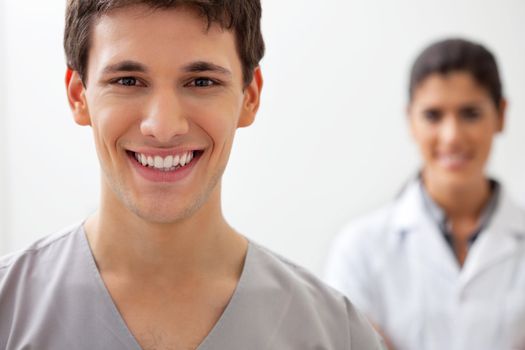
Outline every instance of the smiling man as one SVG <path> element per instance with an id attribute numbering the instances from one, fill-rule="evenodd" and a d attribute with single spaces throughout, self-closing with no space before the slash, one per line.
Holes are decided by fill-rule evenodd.
<path id="1" fill-rule="evenodd" d="M 80 224 L 40 240 L 27 249 L 0 259 L 0 349 L 244 349 L 380 349 L 375 333 L 344 297 L 324 286 L 309 273 L 250 241 L 227 224 L 221 212 L 221 177 L 226 166 L 236 129 L 251 125 L 259 106 L 263 78 L 258 64 L 265 50 L 260 29 L 260 4 L 258 0 L 181 0 L 177 1 L 69 0 L 66 13 L 65 48 L 68 64 L 66 82 L 68 99 L 76 123 L 92 128 L 101 168 L 101 194 L 99 210 Z"/>

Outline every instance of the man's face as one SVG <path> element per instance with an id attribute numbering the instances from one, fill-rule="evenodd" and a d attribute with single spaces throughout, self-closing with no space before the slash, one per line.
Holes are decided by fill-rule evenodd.
<path id="1" fill-rule="evenodd" d="M 85 89 L 76 73 L 68 80 L 68 97 L 78 124 L 91 125 L 102 170 L 102 205 L 113 210 L 130 211 L 149 222 L 170 223 L 189 217 L 205 204 L 212 202 L 210 210 L 220 209 L 220 180 L 228 159 L 236 128 L 251 124 L 258 107 L 261 84 L 260 70 L 256 70 L 254 81 L 243 90 L 241 64 L 236 48 L 234 34 L 214 24 L 208 29 L 207 23 L 192 10 L 183 7 L 167 10 L 154 10 L 141 6 L 134 6 L 110 12 L 95 23 L 92 30 Z"/>

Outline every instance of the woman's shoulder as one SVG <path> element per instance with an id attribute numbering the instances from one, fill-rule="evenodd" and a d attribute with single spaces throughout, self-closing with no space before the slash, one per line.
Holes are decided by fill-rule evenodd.
<path id="1" fill-rule="evenodd" d="M 396 210 L 396 202 L 392 201 L 386 205 L 360 216 L 346 222 L 342 228 L 337 234 L 334 240 L 334 245 L 350 247 L 352 246 L 361 248 L 368 245 L 376 246 L 382 242 L 384 243 L 386 238 L 392 234 L 393 224 L 392 219 Z"/>
<path id="2" fill-rule="evenodd" d="M 370 212 L 348 221 L 336 235 L 332 244 L 332 252 L 338 252 L 345 255 L 362 256 L 373 256 L 378 258 L 395 249 L 399 240 L 408 229 L 412 227 L 417 218 L 422 213 L 419 183 L 417 179 L 408 181 L 399 193 L 387 203 Z"/>

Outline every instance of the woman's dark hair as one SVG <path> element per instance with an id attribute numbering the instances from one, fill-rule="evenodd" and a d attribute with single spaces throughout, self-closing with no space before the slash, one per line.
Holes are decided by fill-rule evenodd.
<path id="1" fill-rule="evenodd" d="M 470 73 L 477 83 L 488 91 L 496 107 L 499 107 L 503 97 L 502 85 L 495 57 L 488 49 L 478 43 L 459 38 L 442 40 L 432 44 L 423 50 L 413 64 L 410 75 L 409 88 L 409 98 L 412 100 L 416 88 L 429 76 L 433 74 L 440 74 L 445 75 L 452 72 L 465 72 Z"/>

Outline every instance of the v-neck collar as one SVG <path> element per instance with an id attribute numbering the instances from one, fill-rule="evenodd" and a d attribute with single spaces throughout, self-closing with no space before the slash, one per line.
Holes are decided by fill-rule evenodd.
<path id="1" fill-rule="evenodd" d="M 103 314 L 97 315 L 101 322 L 106 324 L 108 330 L 112 332 L 127 349 L 143 350 L 124 320 L 102 278 L 87 238 L 86 232 L 82 223 L 79 231 L 84 257 L 92 272 L 91 277 L 94 283 L 94 288 L 105 307 L 101 310 L 106 310 Z M 253 245 L 248 239 L 248 245 L 244 263 L 238 283 L 227 305 L 220 317 L 208 334 L 201 342 L 195 350 L 205 350 L 214 348 L 214 339 L 221 338 L 221 334 L 224 329 L 233 318 L 236 310 L 239 310 L 236 306 L 242 298 L 241 294 L 245 289 L 246 271 L 251 269 L 251 265 Z"/>
<path id="2" fill-rule="evenodd" d="M 444 210 L 438 205 L 430 195 L 423 182 L 420 174 L 417 181 L 423 201 L 425 210 L 427 214 L 433 221 L 439 229 L 446 241 L 449 247 L 453 249 L 453 236 L 449 221 Z M 472 232 L 468 239 L 469 249 L 481 232 L 485 230 L 489 225 L 499 204 L 500 192 L 500 185 L 495 179 L 489 179 L 490 189 L 491 193 L 489 199 L 485 204 L 480 215 L 479 216 L 477 226 Z"/>

